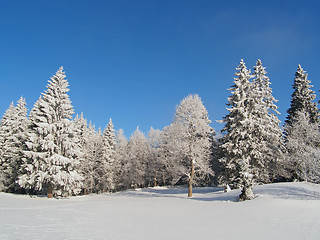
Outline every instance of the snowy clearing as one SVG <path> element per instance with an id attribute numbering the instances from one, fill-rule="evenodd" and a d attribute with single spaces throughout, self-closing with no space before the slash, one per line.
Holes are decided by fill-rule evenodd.
<path id="1" fill-rule="evenodd" d="M 224 193 L 221 188 L 195 188 L 193 198 L 187 198 L 187 188 L 153 188 L 133 190 L 112 194 L 105 194 L 73 197 L 61 199 L 48 199 L 44 197 L 37 197 L 0 193 L 0 239 L 110 239 L 114 240 L 121 239 L 198 239 L 311 239 L 320 239 L 320 185 L 308 183 L 280 183 L 260 186 L 255 187 L 254 191 L 257 197 L 253 200 L 240 203 L 236 201 L 239 190 Z"/>

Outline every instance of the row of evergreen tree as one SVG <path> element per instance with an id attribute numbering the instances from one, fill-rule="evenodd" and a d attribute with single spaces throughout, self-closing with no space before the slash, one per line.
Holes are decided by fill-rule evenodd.
<path id="1" fill-rule="evenodd" d="M 231 94 L 227 102 L 229 112 L 221 122 L 225 124 L 222 131 L 223 135 L 219 138 L 211 126 L 207 111 L 198 95 L 190 95 L 183 99 L 177 107 L 174 119 L 170 125 L 161 130 L 151 128 L 147 136 L 137 129 L 128 141 L 120 128 L 116 134 L 111 118 L 104 131 L 98 130 L 81 115 L 73 118 L 74 110 L 68 95 L 68 83 L 62 66 L 49 81 L 47 87 L 27 116 L 26 101 L 21 97 L 16 106 L 12 103 L 3 116 L 0 126 L 0 191 L 36 194 L 48 194 L 49 197 L 117 191 L 131 188 L 164 185 L 189 184 L 188 196 L 192 196 L 192 185 L 218 184 L 242 189 L 241 201 L 253 198 L 252 186 L 256 184 L 295 179 L 305 181 L 320 182 L 320 152 L 319 111 L 314 101 L 316 97 L 305 72 L 300 65 L 295 75 L 291 104 L 286 122 L 282 132 L 276 104 L 265 69 L 258 59 L 252 75 L 241 59 L 234 79 L 234 85 L 230 88 Z"/>

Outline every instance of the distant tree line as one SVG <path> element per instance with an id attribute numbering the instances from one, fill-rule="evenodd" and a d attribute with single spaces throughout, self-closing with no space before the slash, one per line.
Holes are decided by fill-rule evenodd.
<path id="1" fill-rule="evenodd" d="M 252 185 L 283 181 L 307 181 L 320 183 L 320 151 L 319 110 L 315 101 L 315 94 L 305 72 L 299 64 L 295 76 L 291 103 L 286 121 L 281 130 L 276 101 L 272 94 L 269 78 L 260 60 L 256 63 L 252 74 L 242 59 L 235 73 L 234 83 L 231 87 L 227 105 L 228 114 L 221 121 L 224 125 L 221 136 L 212 129 L 207 111 L 198 95 L 190 95 L 184 98 L 177 107 L 173 122 L 161 130 L 151 128 L 146 136 L 137 128 L 128 141 L 121 129 L 116 133 L 111 119 L 104 130 L 98 129 L 81 114 L 73 118 L 74 110 L 68 95 L 69 85 L 62 67 L 56 73 L 48 82 L 47 87 L 28 114 L 25 100 L 21 97 L 15 106 L 12 102 L 2 118 L 0 128 L 0 191 L 29 194 L 46 194 L 50 197 L 121 191 L 125 189 L 169 185 L 188 185 L 188 196 L 192 196 L 192 186 L 222 185 L 228 188 L 241 188 L 240 200 L 248 200 L 254 197 Z"/>

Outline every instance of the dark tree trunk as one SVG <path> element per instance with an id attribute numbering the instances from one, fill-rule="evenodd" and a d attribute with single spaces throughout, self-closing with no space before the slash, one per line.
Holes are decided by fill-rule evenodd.
<path id="1" fill-rule="evenodd" d="M 191 174 L 189 178 L 188 185 L 188 197 L 192 197 L 192 186 L 194 175 L 194 163 L 192 159 L 191 160 L 190 162 L 191 166 Z"/>
<path id="2" fill-rule="evenodd" d="M 158 186 L 157 185 L 157 180 L 158 179 L 154 178 L 154 187 Z"/>
<path id="3" fill-rule="evenodd" d="M 88 192 L 86 188 L 83 190 L 83 195 L 88 195 Z"/>
<path id="4" fill-rule="evenodd" d="M 53 188 L 51 183 L 49 183 L 48 186 L 48 193 L 47 194 L 48 198 L 52 198 L 53 196 Z"/>
<path id="5" fill-rule="evenodd" d="M 248 186 L 244 185 L 244 186 L 241 193 L 239 197 L 239 201 L 243 201 L 250 200 L 254 198 L 254 196 L 251 184 L 250 186 Z"/>
<path id="6" fill-rule="evenodd" d="M 166 183 L 165 180 L 165 175 L 163 170 L 162 175 L 163 180 L 162 178 L 163 184 L 164 187 Z"/>

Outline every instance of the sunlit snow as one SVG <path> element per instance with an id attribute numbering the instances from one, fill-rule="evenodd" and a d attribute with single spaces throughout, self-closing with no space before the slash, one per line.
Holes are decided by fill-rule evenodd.
<path id="1" fill-rule="evenodd" d="M 106 194 L 50 199 L 43 197 L 38 197 L 0 193 L 0 239 L 140 239 L 159 239 L 163 240 L 174 239 L 265 239 L 320 239 L 320 185 L 308 183 L 281 183 L 258 186 L 254 188 L 256 198 L 250 201 L 242 202 L 236 202 L 239 190 L 233 190 L 226 193 L 220 188 L 195 188 L 193 198 L 187 198 L 187 188 L 166 188 L 162 187 L 130 190 L 113 194 Z"/>

